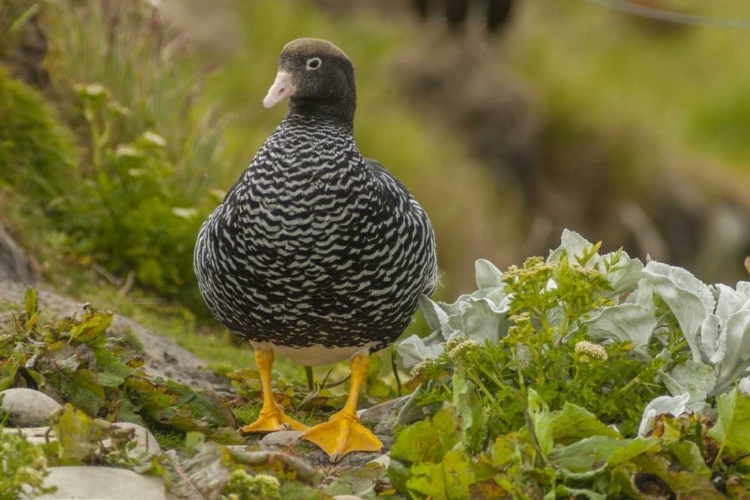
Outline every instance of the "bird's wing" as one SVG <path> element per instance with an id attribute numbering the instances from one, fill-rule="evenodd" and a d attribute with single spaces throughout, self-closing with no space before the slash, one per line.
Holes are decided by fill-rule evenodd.
<path id="1" fill-rule="evenodd" d="M 394 195 L 402 199 L 405 205 L 408 209 L 412 223 L 422 228 L 424 232 L 425 238 L 424 242 L 427 246 L 428 258 L 430 265 L 425 278 L 425 283 L 423 293 L 429 296 L 435 291 L 438 281 L 438 273 L 436 253 L 436 246 L 434 232 L 428 216 L 425 211 L 412 195 L 406 186 L 394 176 L 380 163 L 370 158 L 364 158 L 365 163 L 375 177 L 379 179 L 383 186 Z"/>

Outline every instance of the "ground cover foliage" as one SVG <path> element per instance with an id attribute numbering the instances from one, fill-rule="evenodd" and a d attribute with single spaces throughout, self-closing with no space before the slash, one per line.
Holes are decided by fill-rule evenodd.
<path id="1" fill-rule="evenodd" d="M 234 429 L 256 417 L 259 394 L 256 372 L 231 372 L 238 393 L 232 402 L 166 380 L 150 377 L 142 371 L 136 341 L 106 337 L 111 314 L 87 307 L 81 317 L 49 324 L 41 319 L 34 291 L 28 291 L 25 306 L 0 340 L 1 388 L 33 386 L 68 404 L 54 417 L 53 429 L 60 440 L 36 447 L 17 445 L 17 435 L 4 434 L 0 446 L 21 446 L 15 460 L 3 462 L 2 487 L 41 487 L 45 463 L 110 465 L 163 476 L 172 491 L 200 491 L 200 498 L 328 498 L 335 494 L 418 499 L 510 498 L 531 499 L 574 498 L 666 498 L 745 499 L 750 485 L 750 283 L 707 286 L 682 269 L 655 262 L 644 264 L 620 251 L 604 255 L 578 234 L 565 231 L 560 248 L 503 272 L 487 261 L 476 262 L 478 290 L 449 304 L 422 298 L 421 309 L 433 332 L 429 337 L 407 337 L 396 346 L 402 363 L 414 376 L 401 387 L 412 394 L 396 416 L 397 425 L 388 468 L 375 464 L 327 476 L 293 455 L 227 446 L 240 441 Z M 309 397 L 301 386 L 276 379 L 276 399 L 309 425 L 324 420 L 341 402 L 341 395 L 320 387 Z M 116 419 L 150 426 L 168 452 L 152 457 L 133 455 L 133 437 L 111 423 Z M 377 382 L 380 366 L 370 374 L 366 404 L 390 398 L 396 391 Z M 41 471 L 32 475 L 27 463 L 38 465 Z"/>
<path id="2" fill-rule="evenodd" d="M 409 337 L 397 346 L 418 385 L 412 400 L 437 410 L 430 419 L 402 428 L 392 448 L 389 476 L 394 486 L 410 498 L 746 498 L 750 480 L 750 442 L 746 424 L 750 416 L 750 321 L 750 284 L 707 286 L 683 269 L 655 262 L 644 265 L 621 251 L 599 256 L 598 249 L 574 232 L 564 232 L 561 245 L 547 259 L 533 258 L 503 273 L 486 261 L 477 261 L 477 291 L 450 304 L 423 299 L 422 310 L 434 333 L 427 338 Z"/>

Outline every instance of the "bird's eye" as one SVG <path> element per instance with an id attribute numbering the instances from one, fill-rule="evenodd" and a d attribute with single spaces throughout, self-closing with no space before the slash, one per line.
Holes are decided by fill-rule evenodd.
<path id="1" fill-rule="evenodd" d="M 321 65 L 322 64 L 322 60 L 318 57 L 314 57 L 307 60 L 306 66 L 308 70 L 314 70 L 318 69 Z"/>

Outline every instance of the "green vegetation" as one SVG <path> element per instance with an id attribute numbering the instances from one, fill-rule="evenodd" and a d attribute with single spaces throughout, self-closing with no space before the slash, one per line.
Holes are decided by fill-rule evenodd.
<path id="1" fill-rule="evenodd" d="M 421 307 L 435 333 L 425 339 L 411 337 L 397 347 L 416 377 L 409 385 L 420 384 L 411 398 L 418 405 L 431 409 L 432 418 L 400 429 L 392 449 L 389 476 L 395 488 L 410 498 L 556 498 L 571 495 L 583 498 L 645 498 L 647 492 L 706 498 L 739 498 L 750 484 L 750 442 L 741 423 L 750 418 L 750 400 L 748 307 L 750 303 L 750 284 L 707 286 L 683 269 L 652 262 L 645 266 L 620 251 L 604 255 L 577 234 L 566 231 L 560 247 L 545 260 L 533 257 L 522 267 L 502 273 L 488 261 L 477 261 L 477 291 L 449 305 L 425 299 Z"/>
<path id="2" fill-rule="evenodd" d="M 24 490 L 34 494 L 42 494 L 52 491 L 43 487 L 44 479 L 47 475 L 47 461 L 43 452 L 40 448 L 28 442 L 23 435 L 12 432 L 4 432 L 4 427 L 0 425 L 0 477 L 0 500 L 16 500 Z"/>
<path id="3" fill-rule="evenodd" d="M 741 170 L 750 158 L 750 147 L 740 131 L 748 128 L 748 107 L 746 67 L 750 64 L 750 56 L 744 49 L 748 41 L 748 30 L 717 27 L 696 27 L 662 23 L 620 13 L 593 3 L 558 1 L 542 3 L 530 3 L 518 11 L 522 16 L 511 30 L 513 50 L 505 51 L 512 65 L 534 81 L 554 122 L 564 120 L 573 126 L 604 127 L 617 135 L 625 130 L 636 131 L 639 141 L 691 152 L 698 150 L 723 160 Z M 741 0 L 731 0 L 719 3 L 697 2 L 663 3 L 660 7 L 716 19 L 749 19 L 748 4 Z"/>
<path id="4" fill-rule="evenodd" d="M 60 190 L 70 186 L 70 175 L 76 162 L 76 155 L 72 136 L 68 130 L 58 122 L 54 111 L 38 92 L 22 83 L 11 78 L 4 69 L 0 66 L 0 114 L 3 118 L 0 122 L 0 188 L 11 187 L 23 194 L 39 199 L 43 207 L 49 208 Z"/>
<path id="5" fill-rule="evenodd" d="M 54 324 L 40 323 L 36 292 L 28 288 L 24 310 L 17 318 L 14 327 L 0 336 L 0 390 L 12 387 L 35 387 L 58 400 L 67 402 L 92 418 L 147 424 L 164 430 L 181 432 L 198 431 L 208 434 L 215 440 L 225 442 L 237 442 L 242 441 L 235 430 L 236 424 L 230 408 L 214 394 L 196 391 L 182 384 L 146 375 L 142 368 L 144 360 L 117 338 L 111 338 L 106 334 L 114 315 L 89 307 L 81 318 L 65 318 Z"/>

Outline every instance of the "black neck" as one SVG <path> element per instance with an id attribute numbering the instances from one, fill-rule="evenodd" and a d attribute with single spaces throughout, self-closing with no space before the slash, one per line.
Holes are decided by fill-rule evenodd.
<path id="1" fill-rule="evenodd" d="M 292 98 L 289 102 L 289 118 L 299 116 L 304 118 L 333 123 L 352 133 L 356 106 L 356 99 L 353 95 L 347 98 L 329 102 L 319 99 Z"/>

